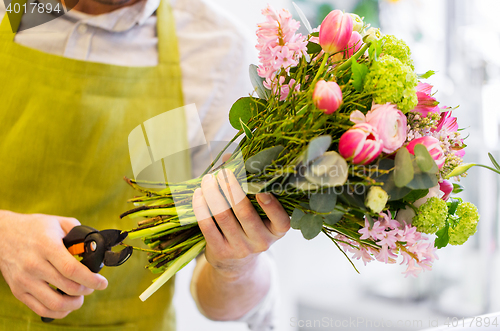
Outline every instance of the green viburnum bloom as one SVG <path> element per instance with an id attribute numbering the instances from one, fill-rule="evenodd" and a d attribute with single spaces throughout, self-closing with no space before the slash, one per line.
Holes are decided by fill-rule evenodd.
<path id="1" fill-rule="evenodd" d="M 411 57 L 411 51 L 410 49 L 403 40 L 399 39 L 392 35 L 386 35 L 381 39 L 382 49 L 382 54 L 392 56 L 400 60 L 404 64 L 409 66 L 414 71 L 414 66 L 413 61 Z"/>
<path id="2" fill-rule="evenodd" d="M 396 104 L 398 109 L 405 113 L 415 108 L 418 103 L 418 99 L 416 93 L 417 77 L 410 66 L 404 64 L 396 58 L 390 55 L 385 55 L 373 63 L 365 79 L 364 88 L 365 92 L 373 92 L 374 102 L 378 104 L 384 104 L 388 102 Z"/>
<path id="3" fill-rule="evenodd" d="M 477 228 L 477 224 L 479 220 L 479 215 L 476 206 L 471 203 L 467 202 L 466 203 L 462 203 L 458 206 L 455 214 L 458 218 L 458 224 L 455 226 L 450 226 L 449 231 L 449 243 L 452 245 L 461 245 L 467 241 L 469 237 L 476 233 Z"/>
<path id="4" fill-rule="evenodd" d="M 433 234 L 437 232 L 441 228 L 444 226 L 448 215 L 448 208 L 446 202 L 439 198 L 435 197 L 430 197 L 418 210 L 417 215 L 413 218 L 412 225 L 416 227 L 418 231 L 429 234 Z"/>

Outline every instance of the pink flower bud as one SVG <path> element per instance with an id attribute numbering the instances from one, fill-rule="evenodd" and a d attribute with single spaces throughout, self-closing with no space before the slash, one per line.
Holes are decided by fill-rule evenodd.
<path id="1" fill-rule="evenodd" d="M 440 189 L 440 191 L 444 193 L 443 197 L 441 198 L 445 201 L 447 201 L 453 190 L 453 185 L 450 181 L 446 180 L 443 180 L 443 182 L 439 183 Z"/>
<path id="2" fill-rule="evenodd" d="M 342 92 L 340 88 L 337 83 L 333 82 L 327 82 L 323 80 L 319 80 L 316 84 L 313 94 L 313 101 L 316 107 L 322 110 L 327 114 L 331 114 L 337 110 L 342 103 Z"/>
<path id="3" fill-rule="evenodd" d="M 334 10 L 328 14 L 321 24 L 319 35 L 319 41 L 321 46 L 326 53 L 332 54 L 341 51 L 345 49 L 351 37 L 353 30 L 353 22 L 352 18 L 349 14 L 345 14 L 339 10 Z"/>
<path id="4" fill-rule="evenodd" d="M 353 31 L 347 46 L 348 50 L 344 53 L 345 58 L 349 58 L 360 49 L 363 43 L 361 35 L 356 31 Z"/>
<path id="5" fill-rule="evenodd" d="M 441 142 L 437 139 L 433 137 L 429 136 L 425 136 L 412 140 L 406 147 L 410 153 L 414 155 L 414 149 L 417 144 L 422 144 L 426 147 L 429 152 L 431 156 L 435 161 L 439 169 L 441 169 L 445 162 L 446 158 L 444 154 L 443 150 L 441 146 Z"/>
<path id="6" fill-rule="evenodd" d="M 339 152 L 346 160 L 351 161 L 355 164 L 360 164 L 365 165 L 370 163 L 376 159 L 381 153 L 383 146 L 382 142 L 379 138 L 377 131 L 373 126 L 367 123 L 361 123 L 355 125 L 341 136 L 339 143 Z"/>

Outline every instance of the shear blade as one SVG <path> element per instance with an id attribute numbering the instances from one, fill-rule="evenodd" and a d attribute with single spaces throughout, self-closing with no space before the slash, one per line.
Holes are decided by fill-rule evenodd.
<path id="1" fill-rule="evenodd" d="M 117 245 L 123 241 L 128 235 L 128 233 L 120 230 L 109 229 L 111 230 L 103 230 L 99 232 L 103 237 L 108 247 L 113 247 Z"/>
<path id="2" fill-rule="evenodd" d="M 103 263 L 107 266 L 118 266 L 122 264 L 128 260 L 132 254 L 134 248 L 130 247 L 126 247 L 126 248 L 119 252 L 107 251 L 105 253 Z"/>

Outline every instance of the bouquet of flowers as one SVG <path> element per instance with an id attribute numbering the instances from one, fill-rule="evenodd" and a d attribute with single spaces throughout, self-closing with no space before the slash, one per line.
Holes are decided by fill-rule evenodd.
<path id="1" fill-rule="evenodd" d="M 255 89 L 254 95 L 239 99 L 230 109 L 229 120 L 238 131 L 231 143 L 240 138 L 237 150 L 221 167 L 215 167 L 216 159 L 205 173 L 216 173 L 223 168 L 232 170 L 258 212 L 265 217 L 255 198 L 257 192 L 273 193 L 291 217 L 291 227 L 301 231 L 305 239 L 312 239 L 321 233 L 329 237 L 347 258 L 362 259 L 365 264 L 374 260 L 395 264 L 399 258 L 407 267 L 405 274 L 416 276 L 423 270 L 430 270 L 435 259 L 437 250 L 448 245 L 462 245 L 475 231 L 480 216 L 474 204 L 451 198 L 449 194 L 461 192 L 461 185 L 450 183 L 449 178 L 458 179 L 469 167 L 461 164 L 465 146 L 452 108 L 440 106 L 432 93 L 432 86 L 424 82 L 433 72 L 417 75 L 414 70 L 410 49 L 403 41 L 367 26 L 359 16 L 334 9 L 314 31 L 299 9 L 299 15 L 309 32 L 306 36 L 297 33 L 300 23 L 287 11 L 268 7 L 262 11 L 266 21 L 258 25 L 257 36 L 260 65 L 250 67 L 250 77 Z M 201 182 L 201 177 L 182 183 L 167 183 L 167 189 L 155 190 L 144 187 L 149 183 L 126 179 L 130 185 L 144 195 L 129 200 L 137 206 L 123 214 L 131 218 L 145 217 L 135 229 L 129 231 L 129 238 L 142 238 L 149 248 L 141 249 L 149 254 L 148 268 L 154 273 L 163 273 L 141 297 L 143 301 L 204 249 L 205 242 L 191 207 L 192 195 Z"/>

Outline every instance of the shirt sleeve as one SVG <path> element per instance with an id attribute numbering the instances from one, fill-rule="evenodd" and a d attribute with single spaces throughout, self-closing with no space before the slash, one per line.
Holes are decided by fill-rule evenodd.
<path id="1" fill-rule="evenodd" d="M 247 323 L 249 330 L 256 331 L 270 331 L 276 328 L 276 313 L 279 301 L 279 286 L 277 268 L 271 252 L 267 250 L 267 252 L 262 253 L 262 257 L 268 260 L 268 264 L 270 268 L 271 277 L 269 290 L 265 297 L 252 309 L 241 318 L 235 321 Z M 206 315 L 200 305 L 197 292 L 197 285 L 201 271 L 207 263 L 204 253 L 198 257 L 191 282 L 190 289 L 192 296 L 200 312 L 206 316 Z"/>

